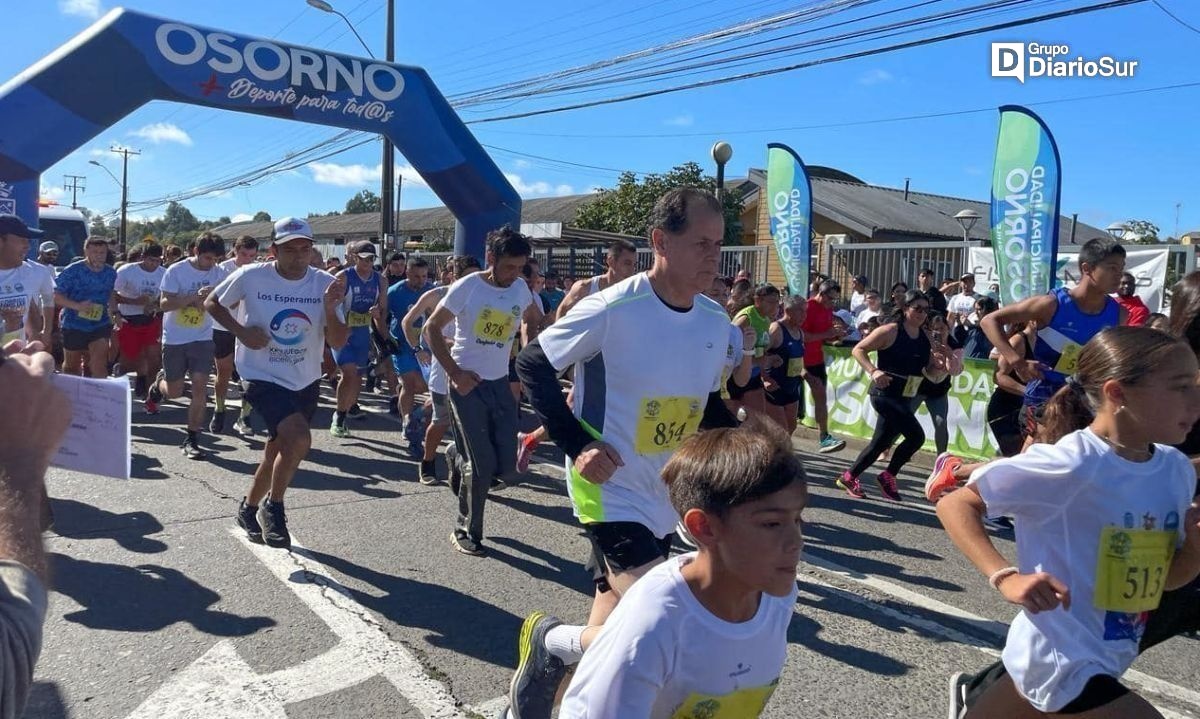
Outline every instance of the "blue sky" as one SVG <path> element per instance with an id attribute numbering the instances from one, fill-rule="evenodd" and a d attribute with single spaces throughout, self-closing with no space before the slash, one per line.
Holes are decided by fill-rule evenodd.
<path id="1" fill-rule="evenodd" d="M 864 125 L 882 119 L 1030 103 L 1056 135 L 1063 161 L 1063 211 L 1099 227 L 1128 218 L 1148 218 L 1173 235 L 1179 202 L 1179 231 L 1200 230 L 1200 197 L 1194 175 L 1200 164 L 1200 87 L 1041 105 L 1035 103 L 1200 81 L 1194 49 L 1199 37 L 1147 3 L 752 80 L 578 111 L 472 126 L 481 143 L 558 161 L 554 162 L 498 151 L 492 155 L 524 197 L 565 194 L 613 184 L 619 169 L 656 173 L 691 159 L 711 168 L 708 149 L 717 138 L 734 145 L 730 177 L 765 164 L 766 142 L 786 142 L 811 164 L 831 165 L 874 183 L 900 187 L 910 177 L 915 190 L 985 199 L 989 191 L 997 121 L 995 111 Z M 397 62 L 424 66 L 447 95 L 576 65 L 810 3 L 757 0 L 611 0 L 605 3 L 550 0 L 416 2 L 397 0 Z M 119 204 L 119 186 L 89 160 L 98 159 L 119 175 L 119 158 L 107 150 L 114 143 L 141 149 L 144 155 L 130 162 L 131 202 L 160 198 L 270 161 L 336 133 L 335 129 L 156 101 L 141 108 L 70 155 L 43 176 L 43 195 L 62 196 L 63 174 L 85 175 L 88 188 L 80 203 L 105 213 Z M 185 203 L 200 218 L 247 216 L 263 209 L 275 216 L 339 209 L 360 188 L 378 189 L 379 146 L 374 143 L 297 170 Z M 340 19 L 308 7 L 302 0 L 130 0 L 127 7 L 177 20 L 349 53 L 362 51 Z M 81 31 L 114 4 L 108 0 L 6 0 L 8 33 L 0 64 L 0 83 L 18 73 Z M 991 41 L 1067 43 L 1074 54 L 1139 60 L 1138 75 L 1131 79 L 1031 79 L 1025 83 L 989 76 L 989 45 Z M 378 55 L 382 55 L 385 0 L 336 0 Z M 514 101 L 462 111 L 465 121 L 577 100 Z M 425 207 L 439 202 L 399 160 L 405 177 L 402 207 Z M 1183 20 L 1200 29 L 1200 2 L 1158 0 Z M 1035 0 L 1029 13 L 1081 4 L 1083 0 Z M 955 1 L 939 3 L 942 8 L 975 4 Z"/>

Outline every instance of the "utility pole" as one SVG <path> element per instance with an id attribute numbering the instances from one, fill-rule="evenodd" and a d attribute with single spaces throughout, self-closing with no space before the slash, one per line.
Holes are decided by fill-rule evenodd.
<path id="1" fill-rule="evenodd" d="M 140 155 L 140 151 L 124 148 L 112 147 L 110 151 L 123 156 L 122 188 L 121 205 L 120 235 L 119 237 L 122 255 L 127 251 L 127 216 L 128 194 L 128 161 L 130 155 Z"/>
<path id="2" fill-rule="evenodd" d="M 64 182 L 63 184 L 64 190 L 70 190 L 72 193 L 72 209 L 77 209 L 77 193 L 86 191 L 85 184 L 86 180 L 86 176 L 64 175 Z"/>
<path id="3" fill-rule="evenodd" d="M 381 244 L 387 245 L 389 236 L 395 243 L 395 225 L 394 210 L 395 204 L 394 189 L 395 185 L 394 166 L 394 148 L 390 137 L 383 135 L 381 194 Z M 394 0 L 387 0 L 385 60 L 389 63 L 394 62 L 395 56 L 394 29 Z"/>

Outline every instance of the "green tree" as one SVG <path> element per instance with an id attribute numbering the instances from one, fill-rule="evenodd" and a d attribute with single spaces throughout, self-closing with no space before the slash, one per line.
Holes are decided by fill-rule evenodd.
<path id="1" fill-rule="evenodd" d="M 590 229 L 646 237 L 649 214 L 658 198 L 671 189 L 684 186 L 695 186 L 716 192 L 715 177 L 704 175 L 698 163 L 688 162 L 662 174 L 647 174 L 640 181 L 634 172 L 625 172 L 620 175 L 616 187 L 599 191 L 596 199 L 578 208 L 574 224 L 581 229 Z M 744 208 L 740 192 L 726 191 L 723 200 L 725 236 L 722 244 L 735 245 L 741 242 L 740 218 Z"/>
<path id="2" fill-rule="evenodd" d="M 264 211 L 259 211 L 253 216 L 252 221 L 257 222 L 272 222 L 272 217 L 268 212 Z"/>
<path id="3" fill-rule="evenodd" d="M 359 214 L 381 212 L 381 200 L 376 194 L 369 190 L 364 189 L 348 200 L 345 207 L 345 214 Z"/>
<path id="4" fill-rule="evenodd" d="M 1156 244 L 1161 242 L 1159 236 L 1160 228 L 1155 224 L 1147 220 L 1138 220 L 1134 219 L 1126 222 L 1128 230 L 1123 237 L 1123 241 L 1138 244 Z"/>
<path id="5" fill-rule="evenodd" d="M 109 230 L 102 216 L 98 215 L 92 215 L 88 231 L 91 236 L 105 236 L 109 235 Z"/>

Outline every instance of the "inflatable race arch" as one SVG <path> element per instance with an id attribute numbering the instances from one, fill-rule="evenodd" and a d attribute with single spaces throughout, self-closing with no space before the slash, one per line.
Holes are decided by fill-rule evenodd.
<path id="1" fill-rule="evenodd" d="M 181 23 L 116 8 L 90 28 L 0 88 L 0 213 L 16 213 L 32 226 L 37 220 L 40 173 L 152 99 L 173 101 L 387 135 L 457 219 L 455 251 L 482 257 L 486 233 L 504 224 L 520 225 L 521 198 L 450 106 L 423 69 L 328 52 Z M 300 214 L 302 208 L 271 208 L 275 214 Z"/>

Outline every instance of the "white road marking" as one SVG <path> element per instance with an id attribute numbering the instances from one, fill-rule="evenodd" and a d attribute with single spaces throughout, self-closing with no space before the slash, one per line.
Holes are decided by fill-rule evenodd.
<path id="1" fill-rule="evenodd" d="M 882 579 L 855 571 L 824 559 L 806 555 L 803 560 L 806 565 L 895 598 L 907 603 L 969 624 L 983 632 L 992 635 L 998 644 L 1003 644 L 1008 630 L 1007 624 L 982 617 Z M 810 572 L 797 574 L 798 581 L 808 582 L 829 588 L 866 607 L 955 642 L 971 646 L 992 657 L 1000 657 L 1000 651 L 979 639 L 936 622 L 891 608 L 823 581 Z M 1124 680 L 1147 693 L 1166 698 L 1176 703 L 1195 708 L 1200 712 L 1200 692 L 1130 669 L 1122 676 Z M 1159 708 L 1167 719 L 1187 719 L 1190 715 L 1183 715 Z"/>
<path id="2" fill-rule="evenodd" d="M 358 605 L 320 563 L 310 560 L 294 534 L 292 553 L 248 542 L 240 530 L 230 528 L 232 534 L 339 637 L 339 643 L 330 650 L 301 664 L 261 676 L 240 658 L 232 641 L 224 639 L 161 687 L 129 715 L 129 719 L 211 719 L 286 719 L 286 705 L 348 688 L 377 675 L 385 677 L 414 708 L 429 719 L 466 719 L 447 687 L 429 676 L 414 655 L 400 644 L 390 639 L 377 619 L 369 611 Z"/>

